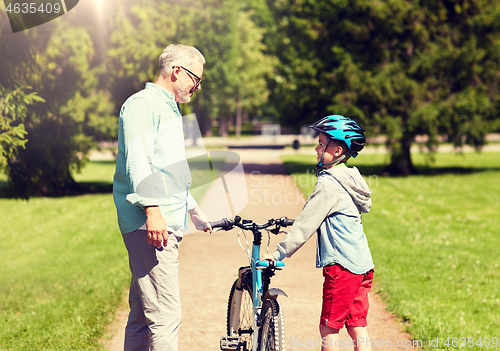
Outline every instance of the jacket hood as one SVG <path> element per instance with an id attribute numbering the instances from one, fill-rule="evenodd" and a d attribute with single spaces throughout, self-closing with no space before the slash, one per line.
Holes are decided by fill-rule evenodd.
<path id="1" fill-rule="evenodd" d="M 372 205 L 371 196 L 372 193 L 364 179 L 357 168 L 352 166 L 348 167 L 339 166 L 326 170 L 326 171 L 336 179 L 344 188 L 349 194 L 358 208 L 363 213 L 368 213 Z"/>

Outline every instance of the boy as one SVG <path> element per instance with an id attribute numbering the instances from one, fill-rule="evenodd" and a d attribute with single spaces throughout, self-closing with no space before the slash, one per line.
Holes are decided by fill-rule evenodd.
<path id="1" fill-rule="evenodd" d="M 324 118 L 310 126 L 319 133 L 318 145 L 315 149 L 317 156 L 317 182 L 313 193 L 310 197 L 284 240 L 277 245 L 277 250 L 271 255 L 264 255 L 262 259 L 279 260 L 293 255 L 317 230 L 317 268 L 323 268 L 324 283 L 323 288 L 323 300 L 320 324 L 320 331 L 322 339 L 322 351 L 339 350 L 335 344 L 340 329 L 345 325 L 350 336 L 353 340 L 355 351 L 371 351 L 371 344 L 368 340 L 366 316 L 368 311 L 368 294 L 372 285 L 374 265 L 361 221 L 361 212 L 368 213 L 371 206 L 371 192 L 363 178 L 355 167 L 347 167 L 346 161 L 351 157 L 356 157 L 358 152 L 362 150 L 365 144 L 364 130 L 353 120 L 339 115 L 332 115 Z"/>

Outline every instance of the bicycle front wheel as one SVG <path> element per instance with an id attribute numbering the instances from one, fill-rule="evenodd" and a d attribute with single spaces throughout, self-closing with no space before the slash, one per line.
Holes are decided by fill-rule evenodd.
<path id="1" fill-rule="evenodd" d="M 259 341 L 259 351 L 284 351 L 285 349 L 284 320 L 283 313 L 277 300 L 271 300 L 273 299 L 265 301 L 262 311 L 262 324 Z"/>
<path id="2" fill-rule="evenodd" d="M 247 286 L 243 281 L 242 286 L 242 290 L 237 290 L 238 280 L 235 280 L 231 289 L 228 302 L 227 319 L 227 330 L 228 336 L 238 336 L 241 338 L 241 342 L 246 342 L 247 350 L 252 350 L 254 329 L 253 322 L 253 307 L 252 288 Z"/>

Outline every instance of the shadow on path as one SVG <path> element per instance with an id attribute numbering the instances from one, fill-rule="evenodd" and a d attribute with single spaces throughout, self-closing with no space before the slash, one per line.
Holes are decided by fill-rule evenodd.
<path id="1" fill-rule="evenodd" d="M 89 194 L 111 194 L 113 190 L 113 184 L 109 182 L 78 182 L 73 186 L 69 189 L 64 189 L 52 194 L 31 195 L 30 198 L 48 197 L 53 198 L 64 197 L 79 196 Z M 11 189 L 9 183 L 5 181 L 0 181 L 0 198 L 12 199 L 15 198 L 24 198 L 21 196 L 16 196 L 15 192 Z"/>
<path id="2" fill-rule="evenodd" d="M 457 166 L 439 167 L 425 166 L 415 166 L 418 172 L 416 175 L 425 176 L 450 175 L 462 175 L 492 171 L 500 171 L 500 167 L 471 167 L 465 166 L 463 167 Z M 362 175 L 369 175 L 390 176 L 395 177 L 394 175 L 390 175 L 384 172 L 387 166 L 386 164 L 378 164 L 376 165 L 355 165 Z M 284 174 L 297 173 L 304 173 L 308 172 L 314 174 L 315 170 L 314 165 L 306 164 L 299 162 L 285 162 L 284 164 L 285 168 L 288 172 Z"/>
<path id="3" fill-rule="evenodd" d="M 256 173 L 260 174 L 279 175 L 287 175 L 289 174 L 283 164 L 274 163 L 268 164 L 247 163 L 243 163 L 243 166 L 245 174 L 249 174 Z"/>

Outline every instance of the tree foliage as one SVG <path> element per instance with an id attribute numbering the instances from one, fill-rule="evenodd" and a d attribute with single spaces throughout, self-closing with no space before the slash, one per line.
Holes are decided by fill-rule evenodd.
<path id="1" fill-rule="evenodd" d="M 281 62 L 280 73 L 284 82 L 274 101 L 280 103 L 285 121 L 295 125 L 316 119 L 330 113 L 344 114 L 358 120 L 370 133 L 387 135 L 392 157 L 389 172 L 407 174 L 415 172 L 411 162 L 410 147 L 416 135 L 429 134 L 428 146 L 431 151 L 436 147 L 438 135 L 445 135 L 459 147 L 464 142 L 480 147 L 486 134 L 498 128 L 498 80 L 500 69 L 500 4 L 492 0 L 396 0 L 374 1 L 366 0 L 306 1 L 280 0 L 271 3 L 283 37 L 276 50 Z"/>
<path id="2" fill-rule="evenodd" d="M 25 146 L 27 140 L 25 139 L 26 133 L 24 123 L 29 105 L 36 101 L 44 101 L 34 93 L 26 94 L 25 89 L 29 89 L 29 87 L 20 87 L 13 91 L 8 91 L 0 86 L 0 170 L 5 170 L 8 160 L 14 158 L 18 149 Z"/>
<path id="3" fill-rule="evenodd" d="M 70 172 L 81 167 L 94 140 L 113 137 L 116 133 L 116 118 L 112 115 L 113 106 L 110 102 L 110 94 L 100 89 L 99 77 L 102 69 L 93 60 L 95 53 L 93 40 L 85 26 L 79 26 L 70 13 L 60 20 L 52 22 L 49 30 L 41 31 L 35 28 L 13 35 L 3 26 L 0 35 L 0 62 L 0 85 L 3 91 L 16 91 L 18 99 L 10 109 L 16 111 L 22 111 L 23 123 L 18 125 L 13 124 L 9 126 L 10 133 L 20 133 L 24 129 L 25 140 L 18 140 L 15 151 L 6 155 L 6 173 L 15 192 L 18 196 L 27 198 L 33 195 L 63 193 L 76 188 Z M 22 97 L 20 87 L 30 85 L 36 93 Z"/>
<path id="4" fill-rule="evenodd" d="M 167 44 L 179 42 L 196 46 L 205 54 L 207 61 L 203 92 L 196 95 L 194 103 L 184 107 L 184 113 L 196 112 L 204 131 L 210 130 L 212 118 L 229 119 L 238 111 L 257 112 L 267 100 L 268 91 L 264 75 L 272 73 L 272 60 L 263 54 L 262 29 L 257 28 L 250 18 L 251 10 L 234 1 L 227 0 L 181 1 L 166 2 L 158 1 L 130 0 L 108 4 L 108 16 L 104 27 L 98 25 L 86 8 L 74 11 L 44 27 L 43 31 L 34 28 L 14 36 L 9 33 L 5 22 L 0 38 L 1 54 L 0 85 L 8 91 L 30 84 L 44 102 L 39 100 L 27 109 L 24 124 L 25 140 L 13 146 L 18 152 L 8 154 L 6 169 L 10 182 L 19 196 L 28 197 L 34 194 L 48 194 L 64 192 L 75 187 L 70 172 L 80 168 L 95 140 L 107 139 L 116 135 L 116 110 L 130 94 L 142 88 L 145 82 L 156 78 L 157 58 Z M 21 125 L 17 129 L 9 128 L 11 133 L 21 133 Z M 106 46 L 105 55 L 95 51 Z M 105 66 L 101 60 L 105 57 Z"/>
<path id="5" fill-rule="evenodd" d="M 411 162 L 410 148 L 417 135 L 429 135 L 427 146 L 431 156 L 441 135 L 458 146 L 468 143 L 480 149 L 486 134 L 499 129 L 500 35 L 500 2 L 493 0 L 174 0 L 168 2 L 157 0 L 110 0 L 99 22 L 90 2 L 81 2 L 77 9 L 46 25 L 15 34 L 10 33 L 5 12 L 0 10 L 0 167 L 6 171 L 12 184 L 20 196 L 63 192 L 75 186 L 70 172 L 81 167 L 95 141 L 116 137 L 116 112 L 126 98 L 157 76 L 157 58 L 168 43 L 179 43 L 197 46 L 207 59 L 201 91 L 196 93 L 192 104 L 183 106 L 184 114 L 195 112 L 204 135 L 209 132 L 213 119 L 219 120 L 222 132 L 227 131 L 227 121 L 235 117 L 238 125 L 244 113 L 271 116 L 296 129 L 328 114 L 339 113 L 352 117 L 362 124 L 370 136 L 385 134 L 391 154 L 390 173 L 409 174 L 415 171 Z"/>

